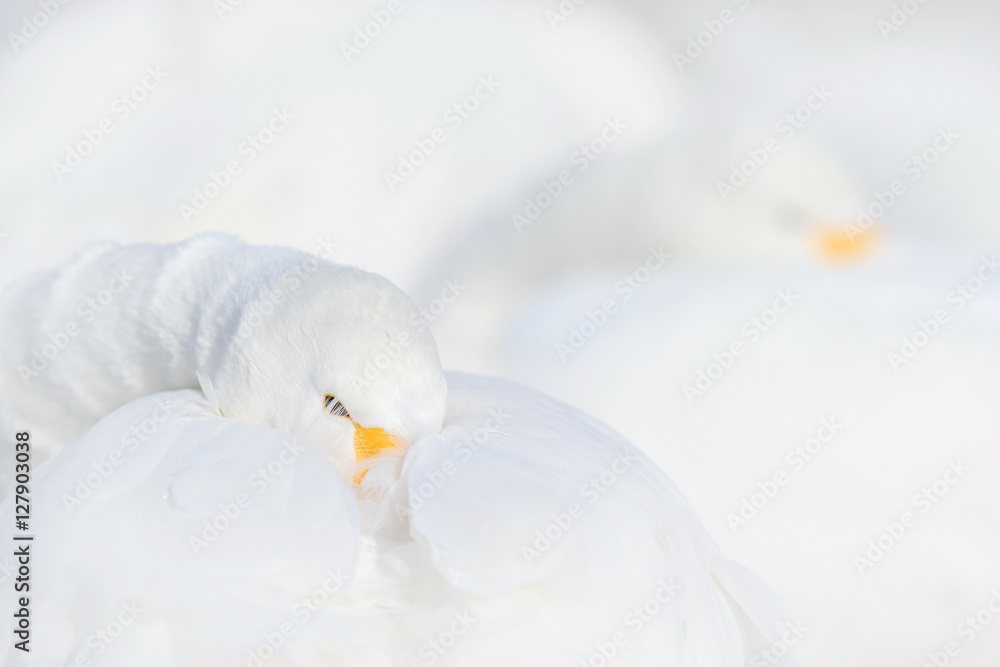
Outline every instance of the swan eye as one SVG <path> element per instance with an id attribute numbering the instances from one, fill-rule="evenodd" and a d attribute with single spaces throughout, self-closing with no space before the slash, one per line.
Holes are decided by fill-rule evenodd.
<path id="1" fill-rule="evenodd" d="M 341 402 L 333 394 L 328 394 L 325 396 L 324 405 L 326 410 L 331 414 L 338 417 L 344 417 L 350 419 L 350 415 Z"/>

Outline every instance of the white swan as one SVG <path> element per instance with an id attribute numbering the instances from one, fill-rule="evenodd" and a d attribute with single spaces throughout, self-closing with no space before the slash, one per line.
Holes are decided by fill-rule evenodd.
<path id="1" fill-rule="evenodd" d="M 27 423 L 35 446 L 52 448 L 90 428 L 34 474 L 30 531 L 36 535 L 32 605 L 36 664 L 71 664 L 81 656 L 121 665 L 413 665 L 604 664 L 639 665 L 743 665 L 746 654 L 775 639 L 781 612 L 758 577 L 722 556 L 676 488 L 645 456 L 606 426 L 533 390 L 499 380 L 455 374 L 443 375 L 433 341 L 406 295 L 382 278 L 285 249 L 248 247 L 228 236 L 200 236 L 175 246 L 116 246 L 94 249 L 57 272 L 39 275 L 6 304 L 8 316 L 45 304 L 34 323 L 4 327 L 6 429 Z M 79 298 L 116 270 L 128 270 L 133 281 L 44 368 L 25 385 L 15 371 L 43 330 L 73 315 Z M 0 512 L 0 539 L 11 539 L 15 508 L 9 498 Z M 19 604 L 9 586 L 0 591 L 1 613 L 14 614 Z M 6 643 L 3 664 L 20 664 L 21 653 Z M 101 413 L 131 400 L 92 426 Z"/>

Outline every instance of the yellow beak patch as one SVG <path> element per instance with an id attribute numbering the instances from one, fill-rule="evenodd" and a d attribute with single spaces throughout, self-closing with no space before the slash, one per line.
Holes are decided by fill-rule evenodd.
<path id="1" fill-rule="evenodd" d="M 356 433 L 354 443 L 357 461 L 361 463 L 391 448 L 401 448 L 402 444 L 397 438 L 380 428 L 365 428 L 355 424 Z M 354 482 L 359 484 L 368 470 L 363 470 L 355 475 Z"/>
<path id="2" fill-rule="evenodd" d="M 821 255 L 831 260 L 842 261 L 858 259 L 872 252 L 877 244 L 877 231 L 870 229 L 854 234 L 849 234 L 843 229 L 831 226 L 822 228 L 818 235 L 818 247 Z"/>

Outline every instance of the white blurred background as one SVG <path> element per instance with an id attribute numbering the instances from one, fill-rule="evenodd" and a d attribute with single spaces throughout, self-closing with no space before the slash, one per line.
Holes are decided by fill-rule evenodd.
<path id="1" fill-rule="evenodd" d="M 794 648 L 803 666 L 881 665 L 993 664 L 1000 653 L 1000 625 L 987 605 L 1000 585 L 1000 288 L 991 259 L 1000 245 L 1000 5 L 982 0 L 951 2 L 586 0 L 345 2 L 240 0 L 6 0 L 0 8 L 0 281 L 63 261 L 89 241 L 167 242 L 205 231 L 228 231 L 254 243 L 291 245 L 384 274 L 426 307 L 446 367 L 519 379 L 595 414 L 635 441 L 677 481 L 728 554 L 763 574 L 808 631 Z M 809 461 L 793 453 L 831 417 L 843 427 Z M 905 511 L 916 517 L 899 538 L 890 533 Z M 769 313 L 780 290 L 792 305 Z M 858 226 L 862 208 L 873 214 L 867 227 Z"/>

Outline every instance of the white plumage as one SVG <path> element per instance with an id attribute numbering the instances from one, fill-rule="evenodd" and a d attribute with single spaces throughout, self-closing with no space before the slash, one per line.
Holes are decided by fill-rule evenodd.
<path id="1" fill-rule="evenodd" d="M 108 315 L 138 338 L 104 341 L 84 331 L 78 341 L 112 380 L 92 379 L 91 367 L 66 364 L 37 380 L 94 383 L 102 404 L 68 392 L 31 415 L 69 415 L 48 432 L 69 433 L 117 398 L 171 389 L 136 399 L 111 413 L 37 471 L 33 491 L 37 581 L 34 597 L 36 664 L 69 664 L 81 654 L 113 665 L 502 665 L 603 664 L 611 656 L 620 665 L 743 665 L 744 656 L 772 637 L 781 612 L 757 576 L 722 557 L 677 489 L 645 456 L 605 425 L 525 387 L 493 379 L 449 373 L 446 388 L 432 339 L 410 315 L 414 307 L 385 279 L 324 263 L 245 338 L 239 328 L 283 268 L 308 258 L 287 250 L 249 248 L 228 237 L 201 237 L 175 247 L 106 248 L 32 284 L 57 285 L 75 269 L 142 254 L 154 260 L 135 267 L 145 296 L 114 302 Z M 193 252 L 201 261 L 175 273 L 173 294 L 188 296 L 199 321 L 164 319 L 156 338 L 143 329 L 142 316 L 152 316 L 155 276 L 164 274 L 160 257 L 178 258 Z M 352 483 L 351 420 L 366 428 L 386 428 L 406 444 L 364 462 L 368 474 Z M 415 336 L 380 373 L 363 374 L 385 345 L 377 333 Z M 192 368 L 159 350 L 153 340 L 190 340 L 199 351 Z M 323 395 L 336 392 L 353 419 L 326 414 Z M 183 276 L 202 270 L 219 281 L 185 289 Z M 13 506 L 3 505 L 0 539 L 10 539 Z M 120 636 L 109 642 L 93 637 L 119 621 Z M 6 391 L 9 419 L 20 424 L 19 405 Z M 208 397 L 192 389 L 195 371 L 207 379 Z M 0 592 L 1 613 L 13 613 L 12 592 Z M 363 390 L 344 384 L 358 372 L 369 381 Z M 13 664 L 15 650 L 4 645 L 5 664 Z M 230 314 L 205 324 L 205 313 Z"/>
<path id="2" fill-rule="evenodd" d="M 5 325 L 0 331 L 3 428 L 33 431 L 42 457 L 66 445 L 103 416 L 132 399 L 165 390 L 199 387 L 198 373 L 214 386 L 223 414 L 251 423 L 324 439 L 351 432 L 349 421 L 327 419 L 323 396 L 333 392 L 347 403 L 357 423 L 376 424 L 409 441 L 438 428 L 444 410 L 445 388 L 435 345 L 409 298 L 385 278 L 353 268 L 340 266 L 291 249 L 248 246 L 226 234 L 205 234 L 174 245 L 91 246 L 61 270 L 36 273 L 11 290 L 0 307 Z M 406 361 L 427 371 L 417 374 L 405 363 L 395 363 L 366 380 L 366 365 L 401 341 L 406 343 Z M 353 451 L 337 453 L 340 464 L 352 464 Z"/>

